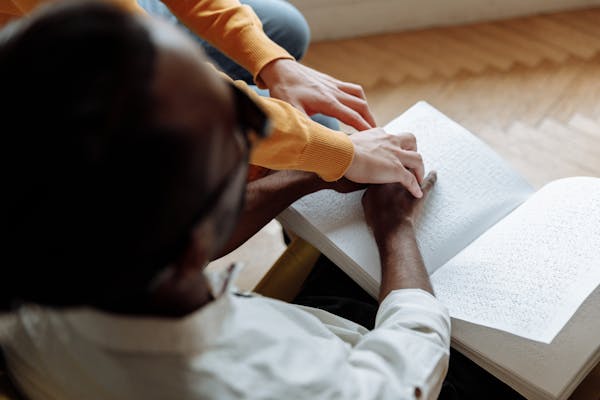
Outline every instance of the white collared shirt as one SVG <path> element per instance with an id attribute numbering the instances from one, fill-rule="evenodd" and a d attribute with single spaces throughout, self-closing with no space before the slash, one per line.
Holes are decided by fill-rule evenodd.
<path id="1" fill-rule="evenodd" d="M 240 296 L 228 290 L 203 308 L 183 318 L 177 319 L 120 316 L 88 308 L 58 310 L 37 306 L 25 306 L 19 311 L 17 322 L 3 345 L 11 374 L 30 400 L 51 399 L 145 399 L 372 399 L 437 398 L 447 368 L 449 355 L 450 321 L 446 308 L 428 293 L 417 289 L 405 289 L 391 292 L 379 307 L 374 330 L 370 331 L 355 323 L 318 309 L 294 305 L 258 296 Z"/>

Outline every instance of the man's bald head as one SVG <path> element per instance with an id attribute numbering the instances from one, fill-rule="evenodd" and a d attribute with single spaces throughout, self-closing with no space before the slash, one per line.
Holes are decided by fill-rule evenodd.
<path id="1" fill-rule="evenodd" d="M 213 173 L 205 178 L 209 186 L 217 182 L 221 177 L 215 171 L 230 169 L 237 159 L 227 156 L 235 152 L 231 135 L 236 119 L 231 89 L 223 79 L 219 79 L 216 70 L 208 63 L 202 48 L 184 32 L 161 20 L 140 17 L 141 23 L 148 28 L 154 44 L 158 50 L 155 65 L 155 77 L 152 88 L 155 117 L 160 123 L 185 134 L 197 135 L 204 132 L 211 132 L 213 135 L 203 137 L 204 149 L 209 150 L 205 156 L 205 162 L 212 167 Z"/>
<path id="2" fill-rule="evenodd" d="M 8 79 L 2 90 L 0 107 L 7 116 L 3 159 L 7 166 L 3 170 L 6 198 L 8 257 L 3 262 L 10 270 L 2 280 L 5 300 L 16 298 L 50 304 L 89 304 L 109 308 L 139 296 L 159 270 L 179 257 L 189 239 L 190 225 L 200 206 L 240 156 L 239 150 L 232 142 L 230 133 L 234 115 L 231 94 L 202 61 L 200 51 L 179 33 L 100 3 L 71 4 L 45 10 L 12 28 L 10 37 L 0 41 L 0 75 Z"/>

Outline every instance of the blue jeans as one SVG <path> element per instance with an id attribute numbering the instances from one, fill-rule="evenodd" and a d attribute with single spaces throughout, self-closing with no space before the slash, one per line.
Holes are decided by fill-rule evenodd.
<path id="1" fill-rule="evenodd" d="M 269 38 L 282 47 L 299 61 L 305 53 L 310 41 L 310 32 L 308 24 L 300 12 L 291 4 L 283 0 L 240 0 L 241 3 L 250 6 L 262 22 L 263 29 Z M 149 14 L 163 18 L 181 27 L 191 33 L 194 38 L 202 45 L 206 53 L 218 67 L 233 79 L 242 80 L 251 85 L 256 92 L 262 96 L 269 97 L 268 90 L 262 90 L 253 85 L 253 77 L 248 71 L 201 38 L 190 32 L 170 11 L 160 0 L 137 0 L 140 6 L 146 10 Z M 335 130 L 339 130 L 339 123 L 336 119 L 319 114 L 310 117 L 323 125 Z"/>

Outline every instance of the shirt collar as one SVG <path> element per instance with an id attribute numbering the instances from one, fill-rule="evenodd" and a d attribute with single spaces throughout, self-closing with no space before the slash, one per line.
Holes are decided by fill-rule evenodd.
<path id="1" fill-rule="evenodd" d="M 206 272 L 215 300 L 196 311 L 182 318 L 174 318 L 135 316 L 127 316 L 110 313 L 87 307 L 58 311 L 78 334 L 97 345 L 111 350 L 141 353 L 169 353 L 188 354 L 201 351 L 211 344 L 217 341 L 223 330 L 223 326 L 230 315 L 236 299 L 233 293 L 236 289 L 234 285 L 235 277 L 242 267 L 240 263 L 235 263 L 222 272 Z"/>

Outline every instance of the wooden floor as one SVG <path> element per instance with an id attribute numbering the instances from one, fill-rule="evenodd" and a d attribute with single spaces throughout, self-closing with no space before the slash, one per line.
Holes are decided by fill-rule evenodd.
<path id="1" fill-rule="evenodd" d="M 419 100 L 426 100 L 488 143 L 519 170 L 537 188 L 555 178 L 578 175 L 600 176 L 600 8 L 455 27 L 431 29 L 311 44 L 304 63 L 340 79 L 359 83 L 363 86 L 379 125 L 383 125 Z M 278 226 L 274 222 L 239 250 L 217 263 L 222 266 L 232 260 L 244 260 L 249 266 L 239 279 L 241 288 L 252 289 L 284 248 Z"/>
<path id="2" fill-rule="evenodd" d="M 378 124 L 383 125 L 419 100 L 427 101 L 490 144 L 537 187 L 555 178 L 576 175 L 600 176 L 600 8 L 581 11 L 539 16 L 450 28 L 441 28 L 320 43 L 311 46 L 304 63 L 338 78 L 363 85 Z"/>
<path id="3" fill-rule="evenodd" d="M 488 143 L 514 166 L 536 187 L 560 177 L 579 175 L 600 176 L 600 8 L 455 27 L 431 29 L 311 44 L 304 63 L 338 78 L 362 84 L 378 123 L 382 126 L 419 100 L 426 100 Z M 283 250 L 280 227 L 272 223 L 246 245 L 214 265 L 222 266 L 233 260 L 243 260 L 249 265 L 238 280 L 240 287 L 251 290 Z"/>

